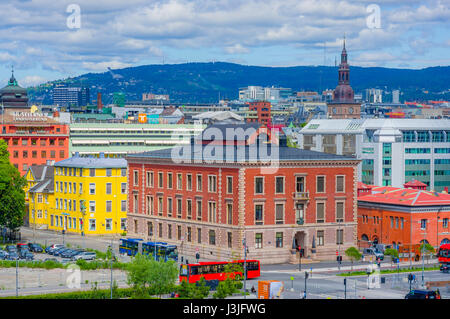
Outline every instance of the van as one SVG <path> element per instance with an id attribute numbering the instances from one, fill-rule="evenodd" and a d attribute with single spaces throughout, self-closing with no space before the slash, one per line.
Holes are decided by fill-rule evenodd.
<path id="1" fill-rule="evenodd" d="M 375 258 L 382 260 L 384 260 L 384 254 L 378 250 L 374 248 L 364 248 L 363 251 L 363 255 L 369 255 L 375 256 Z"/>

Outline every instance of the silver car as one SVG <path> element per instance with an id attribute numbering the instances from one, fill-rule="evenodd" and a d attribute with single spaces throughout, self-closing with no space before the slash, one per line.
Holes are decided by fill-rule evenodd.
<path id="1" fill-rule="evenodd" d="M 77 260 L 81 259 L 86 260 L 94 260 L 96 257 L 96 253 L 94 252 L 82 252 L 72 257 L 72 260 Z"/>

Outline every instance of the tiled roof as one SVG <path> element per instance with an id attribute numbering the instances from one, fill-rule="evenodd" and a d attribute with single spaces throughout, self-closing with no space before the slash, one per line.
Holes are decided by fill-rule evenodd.
<path id="1" fill-rule="evenodd" d="M 120 158 L 107 158 L 87 157 L 73 156 L 73 157 L 60 161 L 54 164 L 55 167 L 72 167 L 93 168 L 127 168 L 127 160 Z"/>
<path id="2" fill-rule="evenodd" d="M 364 195 L 358 197 L 358 202 L 370 202 L 375 203 L 396 205 L 409 206 L 425 206 L 450 205 L 450 194 L 440 193 L 431 191 L 412 189 L 399 188 L 387 186 L 381 187 L 372 187 L 372 194 Z"/>
<path id="3" fill-rule="evenodd" d="M 417 180 L 413 180 L 411 181 L 410 181 L 404 184 L 404 186 L 426 186 L 424 187 L 428 186 L 424 183 Z"/>

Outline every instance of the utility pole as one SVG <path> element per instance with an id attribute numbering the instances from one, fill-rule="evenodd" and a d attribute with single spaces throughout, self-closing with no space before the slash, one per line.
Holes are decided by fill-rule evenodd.
<path id="1" fill-rule="evenodd" d="M 113 238 L 111 238 L 110 255 L 110 270 L 111 272 L 110 277 L 111 275 L 110 282 L 110 289 L 111 299 L 113 299 Z"/>
<path id="2" fill-rule="evenodd" d="M 16 297 L 18 297 L 18 288 L 19 290 L 18 284 L 19 286 L 18 279 L 18 267 L 19 261 L 20 260 L 16 259 Z"/>
<path id="3" fill-rule="evenodd" d="M 246 239 L 245 236 L 243 240 L 244 252 L 244 299 L 246 299 L 246 275 L 247 277 L 246 267 L 247 249 L 246 243 Z"/>
<path id="4" fill-rule="evenodd" d="M 347 278 L 344 278 L 344 299 L 346 299 L 346 294 L 347 288 L 346 290 L 347 284 Z"/>

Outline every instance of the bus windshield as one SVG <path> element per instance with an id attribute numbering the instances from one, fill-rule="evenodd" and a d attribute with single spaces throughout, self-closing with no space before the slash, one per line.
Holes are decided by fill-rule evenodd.
<path id="1" fill-rule="evenodd" d="M 166 253 L 167 259 L 173 260 L 176 261 L 178 260 L 178 255 L 177 248 L 175 247 L 167 247 L 166 249 Z"/>

